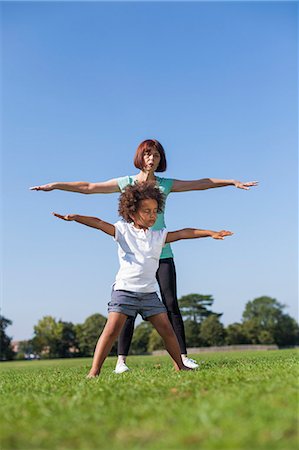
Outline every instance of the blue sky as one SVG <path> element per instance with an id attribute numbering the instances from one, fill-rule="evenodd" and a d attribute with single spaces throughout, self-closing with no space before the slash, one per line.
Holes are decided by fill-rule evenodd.
<path id="1" fill-rule="evenodd" d="M 286 312 L 297 317 L 297 57 L 297 5 L 293 2 L 158 2 L 89 2 L 10 2 L 1 4 L 3 37 L 2 51 L 3 183 L 4 288 L 1 304 L 2 314 L 14 322 L 6 332 L 15 339 L 31 338 L 36 322 L 46 314 L 76 323 L 83 322 L 88 315 L 99 312 L 105 315 L 111 285 L 118 268 L 116 244 L 104 234 L 77 224 L 60 222 L 51 216 L 51 211 L 92 215 L 113 222 L 117 220 L 117 195 L 83 195 L 58 191 L 48 193 L 28 191 L 30 186 L 53 181 L 98 181 L 135 173 L 132 161 L 137 144 L 148 137 L 158 139 L 166 150 L 168 161 L 167 176 L 179 179 L 195 179 L 208 177 L 260 181 L 259 187 L 246 192 L 230 187 L 199 192 L 171 194 L 167 202 L 166 223 L 170 230 L 186 227 L 233 230 L 235 235 L 222 242 L 206 239 L 173 244 L 177 271 L 179 296 L 194 292 L 214 295 L 213 311 L 222 312 L 224 324 L 240 321 L 246 302 L 262 295 L 268 295 L 287 305 Z"/>

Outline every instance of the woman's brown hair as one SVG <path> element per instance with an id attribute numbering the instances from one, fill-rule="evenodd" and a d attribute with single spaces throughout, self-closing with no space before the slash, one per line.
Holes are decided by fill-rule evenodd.
<path id="1" fill-rule="evenodd" d="M 153 180 L 149 182 L 142 182 L 127 186 L 120 196 L 119 201 L 119 206 L 118 211 L 120 216 L 122 216 L 126 222 L 132 222 L 132 215 L 134 215 L 138 209 L 141 200 L 152 199 L 157 201 L 157 212 L 160 213 L 164 210 L 164 195 L 157 186 Z"/>
<path id="2" fill-rule="evenodd" d="M 141 170 L 143 169 L 143 165 L 144 163 L 143 158 L 144 154 L 146 151 L 154 149 L 158 151 L 160 155 L 160 162 L 158 167 L 155 172 L 163 172 L 165 171 L 167 167 L 167 163 L 164 148 L 157 140 L 149 139 L 140 143 L 136 151 L 134 158 L 134 163 L 135 167 Z"/>

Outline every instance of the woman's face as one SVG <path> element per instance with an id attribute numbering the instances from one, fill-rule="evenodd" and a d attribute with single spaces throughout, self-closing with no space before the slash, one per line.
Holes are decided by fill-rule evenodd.
<path id="1" fill-rule="evenodd" d="M 157 149 L 149 149 L 144 152 L 143 157 L 143 169 L 147 171 L 150 171 L 155 172 L 159 165 L 161 159 L 160 154 Z"/>

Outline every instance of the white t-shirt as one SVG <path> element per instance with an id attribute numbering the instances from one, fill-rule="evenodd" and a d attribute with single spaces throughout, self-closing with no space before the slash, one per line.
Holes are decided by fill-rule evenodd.
<path id="1" fill-rule="evenodd" d="M 149 229 L 145 230 L 136 228 L 132 223 L 128 223 L 122 220 L 115 223 L 115 240 L 118 244 L 118 252 L 120 268 L 116 276 L 116 280 L 114 286 L 114 290 L 126 290 L 136 292 L 155 292 L 159 289 L 156 277 L 156 272 L 158 268 L 160 255 L 166 239 L 167 233 L 167 229 L 155 230 Z"/>

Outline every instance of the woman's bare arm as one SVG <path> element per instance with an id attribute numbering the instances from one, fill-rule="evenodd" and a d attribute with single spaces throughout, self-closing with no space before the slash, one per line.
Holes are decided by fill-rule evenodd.
<path id="1" fill-rule="evenodd" d="M 205 230 L 189 228 L 185 228 L 185 229 L 178 230 L 173 232 L 168 232 L 167 235 L 165 243 L 169 243 L 184 239 L 194 239 L 198 238 L 211 237 L 214 239 L 218 239 L 222 240 L 227 236 L 231 236 L 233 233 L 229 231 L 223 230 L 219 231 Z"/>
<path id="2" fill-rule="evenodd" d="M 30 187 L 30 190 L 43 191 L 61 190 L 80 193 L 84 194 L 88 194 L 103 193 L 101 194 L 115 193 L 120 191 L 118 184 L 117 179 L 111 179 L 106 181 L 93 183 L 80 181 L 78 182 L 56 182 L 43 185 Z"/>
<path id="3" fill-rule="evenodd" d="M 115 237 L 115 226 L 98 218 L 94 217 L 77 215 L 75 214 L 63 215 L 56 213 L 51 213 L 56 217 L 63 220 L 68 221 L 75 221 L 90 227 L 98 229 L 102 231 L 111 236 Z"/>
<path id="4" fill-rule="evenodd" d="M 258 185 L 258 181 L 247 182 L 243 182 L 235 180 L 226 180 L 207 178 L 202 179 L 186 181 L 182 180 L 174 180 L 171 192 L 181 192 L 197 190 L 204 190 L 212 188 L 222 187 L 229 186 L 234 186 L 241 189 L 248 190 L 252 187 Z"/>

